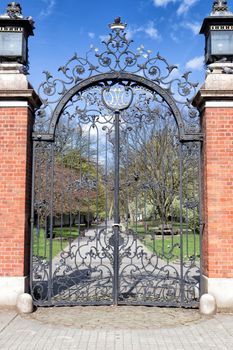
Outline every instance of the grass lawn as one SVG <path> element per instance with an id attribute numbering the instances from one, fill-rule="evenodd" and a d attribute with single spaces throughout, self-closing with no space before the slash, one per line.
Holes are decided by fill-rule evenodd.
<path id="1" fill-rule="evenodd" d="M 148 228 L 148 232 L 149 233 L 145 234 L 144 226 L 139 224 L 137 227 L 137 234 L 138 236 L 149 250 L 157 253 L 160 257 L 164 257 L 170 260 L 180 259 L 180 249 L 181 239 L 180 234 L 172 236 L 173 235 L 157 235 L 153 234 L 153 229 Z M 194 256 L 199 259 L 200 256 L 200 237 L 198 233 L 194 234 L 190 232 L 186 233 L 185 228 L 185 224 L 183 227 L 182 243 L 183 249 L 183 256 L 184 260 L 188 260 L 190 257 Z M 178 230 L 180 226 L 177 222 L 176 225 L 173 225 L 174 231 Z M 136 231 L 135 225 L 131 225 L 130 229 L 131 228 Z"/>
<path id="2" fill-rule="evenodd" d="M 173 241 L 171 236 L 164 236 L 164 238 L 158 236 L 156 237 L 151 237 L 150 235 L 146 235 L 144 239 L 142 240 L 149 250 L 158 254 L 161 258 L 165 257 L 166 259 L 171 260 L 180 259 L 180 235 L 173 237 Z M 194 234 L 190 234 L 188 235 L 183 235 L 182 239 L 183 249 L 183 256 L 184 260 L 188 260 L 190 257 L 194 256 L 198 258 L 200 257 L 200 242 L 199 235 L 194 236 Z"/>
<path id="3" fill-rule="evenodd" d="M 79 235 L 78 231 L 78 227 L 62 227 L 62 233 L 60 228 L 54 228 L 53 231 L 54 235 L 55 233 L 55 237 L 52 241 L 52 258 L 58 254 L 63 249 L 68 245 L 69 240 L 73 241 L 72 240 L 76 239 Z M 50 240 L 49 238 L 45 238 L 45 231 L 44 229 L 40 229 L 40 233 L 38 237 L 35 230 L 34 233 L 33 251 L 34 255 L 47 259 L 49 259 L 50 251 Z M 85 225 L 80 225 L 81 227 L 81 232 L 85 227 Z"/>
<path id="4" fill-rule="evenodd" d="M 154 235 L 152 230 L 148 229 L 148 234 L 145 234 L 144 225 L 137 225 L 137 233 L 138 237 L 151 252 L 156 252 L 157 255 L 168 260 L 175 260 L 180 259 L 180 235 L 166 235 L 162 237 L 162 235 Z M 63 227 L 62 232 L 60 228 L 54 228 L 53 232 L 56 236 L 52 241 L 52 258 L 59 254 L 68 244 L 70 239 L 71 242 L 79 236 L 78 227 Z M 200 256 L 200 239 L 199 234 L 195 235 L 191 233 L 186 234 L 185 229 L 182 237 L 183 251 L 183 255 L 184 261 L 195 255 L 198 259 Z M 44 229 L 40 229 L 40 233 L 38 237 L 35 229 L 34 233 L 33 254 L 45 259 L 49 259 L 50 253 L 50 239 L 45 237 L 45 233 Z M 81 231 L 85 229 L 85 225 L 81 225 Z M 135 225 L 130 226 L 136 232 Z M 177 227 L 174 229 L 178 229 L 178 225 Z"/>

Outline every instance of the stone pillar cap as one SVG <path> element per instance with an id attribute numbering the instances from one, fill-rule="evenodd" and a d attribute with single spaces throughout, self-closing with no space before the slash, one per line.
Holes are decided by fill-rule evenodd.
<path id="1" fill-rule="evenodd" d="M 193 105 L 199 109 L 203 106 L 206 101 L 229 101 L 229 100 L 233 101 L 233 62 L 222 62 L 218 61 L 207 66 L 207 75 L 204 83 L 196 95 L 193 100 Z"/>
<path id="2" fill-rule="evenodd" d="M 39 97 L 28 80 L 26 75 L 24 73 L 22 64 L 14 63 L 0 63 L 0 101 L 8 100 L 15 101 L 28 101 L 28 102 L 32 108 L 36 109 L 40 107 L 42 103 Z"/>

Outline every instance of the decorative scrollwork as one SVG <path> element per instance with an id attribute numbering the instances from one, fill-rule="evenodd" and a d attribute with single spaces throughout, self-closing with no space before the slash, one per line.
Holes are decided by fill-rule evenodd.
<path id="1" fill-rule="evenodd" d="M 48 127 L 55 107 L 62 99 L 69 90 L 72 96 L 72 88 L 79 84 L 81 88 L 82 82 L 89 77 L 91 85 L 91 77 L 101 74 L 110 73 L 128 73 L 148 79 L 159 86 L 170 95 L 179 108 L 182 116 L 188 127 L 190 120 L 192 125 L 197 125 L 197 120 L 199 116 L 199 112 L 192 105 L 192 99 L 196 92 L 197 83 L 192 83 L 189 79 L 191 71 L 180 75 L 177 66 L 169 64 L 167 60 L 158 53 L 154 57 L 151 50 L 146 50 L 143 44 L 135 50 L 133 48 L 133 41 L 127 38 L 126 25 L 115 22 L 110 26 L 111 31 L 108 37 L 102 42 L 103 46 L 103 51 L 93 47 L 86 53 L 85 57 L 80 57 L 76 52 L 67 63 L 59 68 L 60 77 L 55 77 L 49 72 L 45 70 L 45 81 L 40 84 L 38 92 L 42 102 L 41 108 L 37 111 L 35 131 L 44 133 L 48 132 Z M 107 103 L 106 107 L 112 109 L 113 104 L 120 109 L 126 109 L 130 104 L 130 88 L 128 91 L 128 99 L 124 93 L 124 103 L 119 87 L 112 89 L 106 86 L 103 90 L 103 100 Z M 200 133 L 200 129 L 196 127 L 190 132 L 194 134 Z M 116 103 L 116 94 L 118 98 L 119 107 Z M 76 111 L 81 114 L 81 109 Z M 115 97 L 113 101 L 113 94 L 115 94 Z"/>
<path id="2" fill-rule="evenodd" d="M 67 64 L 59 68 L 60 77 L 55 78 L 46 70 L 45 81 L 38 87 L 43 104 L 37 112 L 34 137 L 34 176 L 32 235 L 32 260 L 31 289 L 35 303 L 39 305 L 71 305 L 110 304 L 116 301 L 120 304 L 183 306 L 197 306 L 199 286 L 200 243 L 199 192 L 200 137 L 199 113 L 192 105 L 192 97 L 198 85 L 189 81 L 190 71 L 182 75 L 176 74 L 177 67 L 169 64 L 159 53 L 153 58 L 152 52 L 141 46 L 135 51 L 132 47 L 132 40 L 127 39 L 126 25 L 118 18 L 110 25 L 111 33 L 103 42 L 104 50 L 91 48 L 84 58 L 74 55 Z"/>

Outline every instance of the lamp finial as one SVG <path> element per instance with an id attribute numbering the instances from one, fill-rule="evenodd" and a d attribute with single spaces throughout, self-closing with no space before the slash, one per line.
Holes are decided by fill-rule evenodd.
<path id="1" fill-rule="evenodd" d="M 227 0 L 214 0 L 213 3 L 212 13 L 213 15 L 220 14 L 224 14 L 228 12 L 229 12 L 228 9 L 228 5 Z"/>
<path id="2" fill-rule="evenodd" d="M 8 4 L 6 11 L 7 11 L 7 15 L 11 18 L 15 18 L 15 19 L 19 18 L 23 18 L 22 9 L 20 4 L 16 2 L 12 2 Z"/>

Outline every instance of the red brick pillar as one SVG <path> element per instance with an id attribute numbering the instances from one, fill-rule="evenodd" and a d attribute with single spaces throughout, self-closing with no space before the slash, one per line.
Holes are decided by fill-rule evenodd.
<path id="1" fill-rule="evenodd" d="M 219 309 L 228 309 L 233 308 L 233 75 L 223 73 L 223 64 L 211 64 L 212 73 L 207 76 L 205 83 L 200 90 L 193 103 L 201 110 L 204 136 L 203 155 L 203 216 L 204 222 L 203 245 L 202 261 L 203 285 L 203 292 L 213 295 L 216 299 L 217 305 Z M 233 66 L 227 62 L 227 66 Z"/>
<path id="2" fill-rule="evenodd" d="M 29 263 L 30 241 L 29 229 L 30 213 L 31 173 L 31 158 L 32 154 L 31 139 L 31 135 L 34 118 L 34 108 L 40 105 L 40 101 L 28 82 L 25 75 L 19 72 L 20 65 L 6 64 L 0 66 L 0 305 L 15 305 L 18 294 L 25 292 L 27 287 L 27 278 L 29 274 Z"/>

